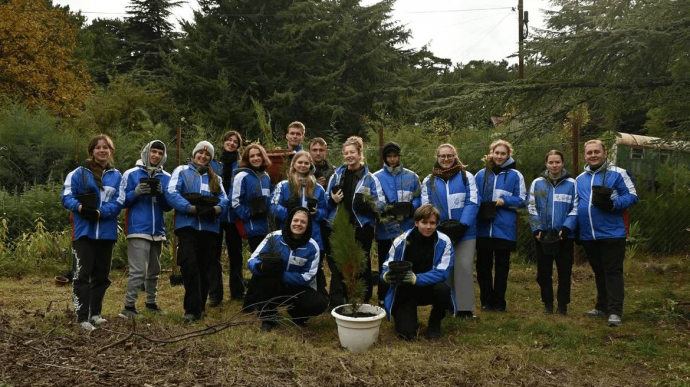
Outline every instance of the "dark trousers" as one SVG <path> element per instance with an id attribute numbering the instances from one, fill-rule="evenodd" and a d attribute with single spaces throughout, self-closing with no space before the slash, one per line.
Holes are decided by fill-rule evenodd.
<path id="1" fill-rule="evenodd" d="M 243 274 L 242 239 L 234 223 L 221 223 L 217 254 L 218 259 L 211 262 L 210 273 L 211 282 L 209 285 L 209 298 L 212 300 L 223 301 L 224 295 L 222 276 L 222 264 L 221 260 L 222 246 L 223 235 L 224 236 L 229 259 L 229 287 L 231 297 L 235 299 L 243 298 L 245 290 Z"/>
<path id="2" fill-rule="evenodd" d="M 252 312 L 255 306 L 260 300 L 259 295 L 255 293 L 256 286 L 252 287 L 250 281 L 250 285 L 247 290 L 244 301 L 243 308 L 245 312 Z M 253 253 L 265 238 L 265 235 L 258 235 L 256 236 L 250 236 L 248 239 L 248 243 L 250 248 L 250 252 Z"/>
<path id="3" fill-rule="evenodd" d="M 370 251 L 372 246 L 374 234 L 373 227 L 367 225 L 364 227 L 356 227 L 355 232 L 355 238 L 362 248 L 365 253 L 366 267 L 364 271 L 360 276 L 364 281 L 366 288 L 363 302 L 368 303 L 373 293 L 373 283 L 371 269 Z M 333 308 L 346 303 L 347 295 L 343 277 L 334 260 L 329 256 L 328 264 L 332 274 L 329 291 L 330 305 Z"/>
<path id="4" fill-rule="evenodd" d="M 394 320 L 396 333 L 405 338 L 414 338 L 418 329 L 417 312 L 419 306 L 432 305 L 432 310 L 428 321 L 441 321 L 445 316 L 446 308 L 450 301 L 451 288 L 446 282 L 439 282 L 432 285 L 424 287 L 410 286 L 398 286 L 395 293 L 395 297 L 391 313 Z"/>
<path id="5" fill-rule="evenodd" d="M 377 240 L 378 262 L 378 272 L 382 274 L 382 268 L 383 264 L 387 258 L 388 253 L 392 245 L 393 239 L 384 239 L 382 240 Z M 383 302 L 388 291 L 390 287 L 381 279 L 379 274 L 377 290 L 377 295 L 379 303 Z"/>
<path id="6" fill-rule="evenodd" d="M 303 323 L 312 317 L 317 316 L 325 311 L 328 306 L 328 298 L 323 294 L 318 292 L 310 287 L 298 287 L 285 284 L 280 276 L 253 275 L 250 281 L 248 292 L 257 295 L 258 304 L 255 306 L 260 319 L 270 319 L 277 315 L 279 306 L 287 306 L 290 315 L 295 323 Z"/>
<path id="7" fill-rule="evenodd" d="M 595 308 L 610 314 L 615 314 L 622 317 L 624 297 L 624 285 L 623 264 L 625 256 L 626 239 L 603 239 L 605 240 L 587 241 L 582 242 L 588 260 L 594 273 L 597 291 L 597 302 Z"/>
<path id="8" fill-rule="evenodd" d="M 91 316 L 100 315 L 102 311 L 102 305 L 106 290 L 110 285 L 109 274 L 115 240 L 97 240 L 83 237 L 73 242 L 72 249 L 74 261 L 73 286 L 73 295 L 74 305 L 77 322 L 87 321 Z"/>
<path id="9" fill-rule="evenodd" d="M 209 272 L 211 260 L 215 260 L 218 234 L 210 231 L 199 231 L 190 227 L 186 227 L 175 231 L 178 237 L 178 260 L 183 278 L 185 291 L 183 306 L 186 314 L 191 314 L 199 318 L 205 309 L 209 288 Z"/>
<path id="10" fill-rule="evenodd" d="M 476 269 L 477 273 L 477 281 L 479 285 L 480 293 L 480 299 L 482 306 L 505 310 L 506 306 L 505 294 L 507 289 L 507 283 L 510 266 L 510 249 L 495 249 L 477 248 L 477 255 Z M 492 273 L 495 261 L 495 274 Z"/>
<path id="11" fill-rule="evenodd" d="M 553 285 L 553 266 L 554 260 L 556 265 L 558 278 L 557 299 L 559 306 L 564 306 L 570 303 L 571 285 L 571 278 L 573 262 L 573 241 L 568 239 L 560 240 L 560 247 L 559 252 L 555 255 L 545 255 L 538 240 L 536 249 L 537 257 L 537 282 L 540 286 L 542 302 L 546 305 L 552 305 L 554 302 Z"/>

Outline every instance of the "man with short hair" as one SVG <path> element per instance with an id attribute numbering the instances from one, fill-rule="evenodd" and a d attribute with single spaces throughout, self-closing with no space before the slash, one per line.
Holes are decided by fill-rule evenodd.
<path id="1" fill-rule="evenodd" d="M 608 326 L 619 326 L 622 322 L 621 317 L 623 312 L 624 288 L 623 262 L 625 257 L 626 243 L 626 228 L 624 220 L 624 213 L 627 208 L 637 203 L 638 199 L 635 187 L 629 173 L 624 169 L 614 166 L 607 158 L 604 144 L 599 140 L 591 140 L 584 143 L 586 164 L 584 172 L 577 177 L 579 239 L 584 247 L 589 262 L 594 273 L 597 290 L 597 302 L 595 308 L 585 314 L 592 317 L 608 317 Z"/>
<path id="2" fill-rule="evenodd" d="M 329 179 L 334 172 L 335 168 L 327 161 L 328 149 L 326 141 L 320 137 L 316 137 L 309 142 L 308 149 L 315 167 L 314 177 L 316 178 L 318 183 L 325 189 Z"/>
<path id="3" fill-rule="evenodd" d="M 445 317 L 447 305 L 452 302 L 453 294 L 452 289 L 446 282 L 453 268 L 453 244 L 448 236 L 436 230 L 441 214 L 432 206 L 428 204 L 420 206 L 414 213 L 415 226 L 395 239 L 383 267 L 381 279 L 390 285 L 384 304 L 389 320 L 393 316 L 396 332 L 402 339 L 411 340 L 415 338 L 418 325 L 417 318 L 417 306 L 433 305 L 429 318 L 426 335 L 430 339 L 437 339 L 441 337 L 441 321 Z M 400 261 L 411 262 L 411 268 L 402 272 L 393 268 Z"/>
<path id="4" fill-rule="evenodd" d="M 146 294 L 145 304 L 146 310 L 159 315 L 166 314 L 156 303 L 158 279 L 160 272 L 160 258 L 162 247 L 162 243 L 165 239 L 165 224 L 163 213 L 171 210 L 163 193 L 163 187 L 167 187 L 171 175 L 162 169 L 167 158 L 166 147 L 162 141 L 154 140 L 147 144 L 141 151 L 141 158 L 137 162 L 135 167 L 126 171 L 123 176 L 122 183 L 125 192 L 126 222 L 125 232 L 127 236 L 128 246 L 129 277 L 127 282 L 124 308 L 118 315 L 124 318 L 137 318 L 139 314 L 135 305 L 140 290 L 143 284 Z"/>
<path id="5" fill-rule="evenodd" d="M 287 145 L 287 149 L 296 152 L 303 150 L 302 142 L 305 137 L 306 129 L 304 124 L 298 121 L 293 121 L 295 122 L 290 123 L 287 129 L 286 133 Z"/>

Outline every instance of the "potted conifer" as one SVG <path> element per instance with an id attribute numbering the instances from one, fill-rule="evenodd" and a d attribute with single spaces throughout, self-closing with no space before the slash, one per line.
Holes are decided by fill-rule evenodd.
<path id="1" fill-rule="evenodd" d="M 355 238 L 355 231 L 350 222 L 348 212 L 343 209 L 338 209 L 332 227 L 333 231 L 330 237 L 332 256 L 343 276 L 349 304 L 342 305 L 333 309 L 331 313 L 336 320 L 340 342 L 342 346 L 353 352 L 361 352 L 372 346 L 377 340 L 382 319 L 386 316 L 385 310 L 377 306 L 362 303 L 365 291 L 365 287 L 361 275 L 366 266 L 365 255 Z"/>

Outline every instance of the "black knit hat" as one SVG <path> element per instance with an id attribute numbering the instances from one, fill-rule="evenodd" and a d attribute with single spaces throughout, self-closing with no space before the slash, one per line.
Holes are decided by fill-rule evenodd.
<path id="1" fill-rule="evenodd" d="M 401 149 L 400 145 L 394 142 L 390 142 L 386 144 L 385 144 L 382 149 L 382 154 L 384 158 L 388 152 L 393 151 L 399 155 L 401 154 Z"/>

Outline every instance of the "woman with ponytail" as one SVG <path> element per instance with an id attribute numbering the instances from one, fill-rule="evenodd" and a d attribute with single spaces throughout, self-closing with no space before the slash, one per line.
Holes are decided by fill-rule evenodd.
<path id="1" fill-rule="evenodd" d="M 175 232 L 178 237 L 178 260 L 184 280 L 185 293 L 184 298 L 184 320 L 188 322 L 199 320 L 204 312 L 209 290 L 209 266 L 216 255 L 217 241 L 220 230 L 220 221 L 218 216 L 227 205 L 227 198 L 223 188 L 221 178 L 214 173 L 210 165 L 214 152 L 213 146 L 208 141 L 201 141 L 195 147 L 192 153 L 192 160 L 186 165 L 181 165 L 174 170 L 165 194 L 167 202 L 176 210 L 175 219 Z"/>
<path id="2" fill-rule="evenodd" d="M 103 299 L 110 284 L 109 275 L 113 248 L 117 238 L 117 217 L 125 202 L 125 196 L 121 173 L 112 166 L 112 159 L 115 149 L 112 139 L 108 135 L 101 134 L 92 138 L 88 145 L 88 153 L 90 157 L 84 164 L 68 174 L 65 180 L 62 195 L 62 205 L 71 211 L 72 233 L 72 251 L 74 259 L 73 290 L 73 299 L 77 323 L 89 332 L 107 321 L 101 316 Z"/>

